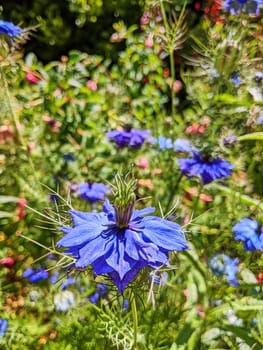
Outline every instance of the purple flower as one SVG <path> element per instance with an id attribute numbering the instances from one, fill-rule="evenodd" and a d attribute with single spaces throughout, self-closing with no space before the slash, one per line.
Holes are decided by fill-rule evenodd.
<path id="1" fill-rule="evenodd" d="M 169 264 L 168 257 L 168 251 L 180 251 L 188 248 L 186 240 L 182 232 L 182 228 L 177 224 L 158 217 L 145 215 L 153 212 L 155 208 L 147 208 L 140 210 L 133 210 L 133 204 L 122 214 L 117 208 L 112 206 L 109 201 L 105 201 L 102 213 L 88 213 L 72 210 L 68 211 L 72 216 L 74 227 L 66 226 L 60 228 L 65 232 L 65 236 L 57 243 L 58 247 L 68 248 L 64 253 L 76 258 L 75 267 L 80 270 L 92 264 L 95 276 L 99 275 L 108 274 L 111 278 L 117 287 L 119 292 L 122 293 L 126 287 L 135 277 L 141 269 L 147 266 L 154 268 Z"/>
<path id="2" fill-rule="evenodd" d="M 0 319 L 0 337 L 3 337 L 8 327 L 8 321 L 4 319 Z"/>
<path id="3" fill-rule="evenodd" d="M 230 135 L 226 136 L 223 140 L 223 143 L 225 146 L 232 145 L 238 142 L 238 137 L 234 135 Z"/>
<path id="4" fill-rule="evenodd" d="M 77 192 L 81 195 L 83 199 L 90 201 L 92 203 L 97 202 L 95 201 L 103 200 L 106 194 L 110 191 L 108 186 L 107 186 L 102 183 L 98 183 L 94 182 L 95 183 L 80 183 L 78 186 Z"/>
<path id="5" fill-rule="evenodd" d="M 18 26 L 17 26 L 10 22 L 2 20 L 0 20 L 0 34 L 4 34 L 10 36 L 10 37 L 14 37 L 19 35 L 21 34 L 23 30 Z"/>
<path id="6" fill-rule="evenodd" d="M 256 123 L 259 124 L 263 124 L 263 115 L 261 116 L 259 116 Z"/>
<path id="7" fill-rule="evenodd" d="M 258 15 L 260 11 L 260 8 L 262 4 L 262 0 L 227 0 L 224 2 L 224 6 L 226 10 L 235 15 L 240 13 L 243 12 L 250 14 L 253 14 Z"/>
<path id="8" fill-rule="evenodd" d="M 148 130 L 144 130 L 132 129 L 128 131 L 122 130 L 114 130 L 109 132 L 108 131 L 106 135 L 109 137 L 110 141 L 115 142 L 119 148 L 123 148 L 128 146 L 130 147 L 140 149 L 145 140 L 146 141 L 149 137 L 149 133 L 150 134 Z"/>
<path id="9" fill-rule="evenodd" d="M 178 160 L 179 164 L 182 174 L 191 177 L 196 175 L 200 175 L 202 180 L 203 184 L 207 184 L 215 180 L 231 175 L 233 167 L 232 164 L 220 158 L 216 158 L 204 157 L 198 152 L 194 152 L 192 158 L 182 158 Z"/>
<path id="10" fill-rule="evenodd" d="M 235 235 L 235 240 L 239 240 L 243 241 L 243 244 L 245 249 L 250 251 L 259 250 L 263 250 L 263 226 L 259 226 L 258 221 L 247 218 L 244 218 L 238 223 L 234 226 L 232 230 Z"/>
<path id="11" fill-rule="evenodd" d="M 25 270 L 23 274 L 23 277 L 28 279 L 30 283 L 36 283 L 40 281 L 48 278 L 48 272 L 44 269 L 32 270 L 34 269 L 29 268 Z"/>
<path id="12" fill-rule="evenodd" d="M 236 258 L 233 259 L 228 256 L 224 254 L 217 254 L 209 261 L 209 265 L 211 269 L 216 276 L 225 276 L 231 286 L 239 286 L 239 283 L 236 277 L 236 273 L 238 272 L 238 261 L 240 261 Z"/>

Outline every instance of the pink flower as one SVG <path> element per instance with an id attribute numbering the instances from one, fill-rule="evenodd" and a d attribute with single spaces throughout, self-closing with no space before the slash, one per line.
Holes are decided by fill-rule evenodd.
<path id="1" fill-rule="evenodd" d="M 0 259 L 0 265 L 5 267 L 9 269 L 12 269 L 14 267 L 15 261 L 13 258 L 9 257 L 5 257 L 5 258 Z"/>
<path id="2" fill-rule="evenodd" d="M 59 132 L 60 126 L 61 128 L 61 123 L 52 118 L 47 115 L 45 115 L 44 114 L 43 119 L 49 126 L 50 124 L 51 131 L 55 133 L 58 132 Z"/>
<path id="3" fill-rule="evenodd" d="M 182 89 L 183 85 L 181 81 L 180 80 L 176 80 L 173 84 L 172 88 L 175 93 L 177 93 Z"/>
<path id="4" fill-rule="evenodd" d="M 97 84 L 96 82 L 92 80 L 88 80 L 86 84 L 86 85 L 89 89 L 93 91 L 97 91 Z"/>
<path id="5" fill-rule="evenodd" d="M 142 169 L 147 169 L 149 166 L 149 162 L 146 158 L 142 158 L 138 161 L 137 166 Z"/>
<path id="6" fill-rule="evenodd" d="M 26 211 L 25 209 L 27 204 L 27 200 L 25 198 L 21 198 L 18 200 L 17 209 L 16 207 L 17 215 L 19 220 L 23 220 L 24 219 L 26 215 Z"/>
<path id="7" fill-rule="evenodd" d="M 32 72 L 28 72 L 27 74 L 26 72 L 25 78 L 29 83 L 34 84 L 38 84 L 41 79 L 39 79 L 36 75 L 36 73 Z"/>
<path id="8" fill-rule="evenodd" d="M 152 38 L 150 37 L 148 37 L 145 42 L 145 47 L 148 48 L 152 48 L 154 43 Z"/>

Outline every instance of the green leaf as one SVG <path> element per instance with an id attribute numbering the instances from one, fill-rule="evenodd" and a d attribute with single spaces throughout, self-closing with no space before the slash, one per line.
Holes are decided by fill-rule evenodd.
<path id="1" fill-rule="evenodd" d="M 4 196 L 0 196 L 0 204 L 3 203 L 14 202 L 18 202 L 19 200 L 19 198 L 12 196 L 6 196 L 2 195 Z"/>
<path id="2" fill-rule="evenodd" d="M 262 140 L 263 142 L 263 132 L 254 132 L 256 133 L 252 133 L 248 134 L 238 137 L 239 142 L 240 141 L 257 140 Z"/>

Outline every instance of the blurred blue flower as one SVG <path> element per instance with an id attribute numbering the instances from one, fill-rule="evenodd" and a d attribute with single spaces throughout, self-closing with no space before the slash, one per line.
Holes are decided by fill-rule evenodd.
<path id="1" fill-rule="evenodd" d="M 174 147 L 174 145 L 172 139 L 164 137 L 165 136 L 159 136 L 155 141 L 159 146 L 161 150 L 168 149 L 173 149 Z"/>
<path id="2" fill-rule="evenodd" d="M 238 139 L 238 137 L 234 135 L 230 135 L 226 136 L 223 140 L 223 143 L 225 146 L 232 145 L 236 143 L 237 143 Z"/>
<path id="3" fill-rule="evenodd" d="M 243 218 L 240 222 L 235 225 L 232 230 L 234 232 L 235 236 L 235 240 L 239 240 L 243 241 L 243 244 L 245 249 L 250 251 L 259 250 L 263 250 L 263 226 L 259 226 L 258 221 L 247 218 Z"/>
<path id="4" fill-rule="evenodd" d="M 239 87 L 241 83 L 241 81 L 239 75 L 237 73 L 233 73 L 231 79 L 231 80 L 236 87 Z"/>
<path id="5" fill-rule="evenodd" d="M 4 319 L 0 319 L 0 337 L 3 337 L 8 327 L 8 321 Z"/>
<path id="6" fill-rule="evenodd" d="M 217 276 L 225 276 L 231 286 L 239 286 L 239 283 L 236 277 L 236 273 L 237 273 L 239 269 L 238 266 L 238 261 L 240 261 L 236 258 L 233 259 L 228 256 L 224 254 L 216 254 L 209 262 L 209 266 L 214 274 Z"/>
<path id="7" fill-rule="evenodd" d="M 241 12 L 245 12 L 245 13 L 258 15 L 260 11 L 260 8 L 262 4 L 262 0 L 226 0 L 224 3 L 224 8 L 232 14 L 237 15 L 235 14 L 240 14 Z"/>
<path id="8" fill-rule="evenodd" d="M 96 304 L 100 298 L 101 297 L 105 295 L 106 295 L 107 291 L 107 285 L 102 283 L 97 283 L 96 287 L 96 291 L 88 298 L 91 303 Z"/>
<path id="9" fill-rule="evenodd" d="M 116 209 L 107 201 L 104 202 L 103 212 L 97 213 L 88 213 L 72 210 L 68 211 L 72 216 L 74 227 L 65 226 L 60 229 L 67 234 L 56 245 L 67 249 L 64 253 L 76 258 L 75 267 L 82 269 L 92 264 L 95 276 L 99 275 L 108 274 L 116 285 L 121 294 L 126 286 L 133 280 L 140 270 L 146 266 L 157 268 L 163 265 L 169 265 L 168 252 L 175 250 L 180 251 L 188 248 L 187 242 L 182 232 L 182 228 L 177 224 L 155 216 L 143 216 L 153 212 L 155 208 L 147 208 L 140 210 L 135 210 L 131 207 L 125 214 L 127 225 L 120 225 L 115 217 L 118 217 Z"/>
<path id="10" fill-rule="evenodd" d="M 72 162 L 76 160 L 76 156 L 72 154 L 67 153 L 63 153 L 62 157 L 63 157 L 64 160 L 68 162 Z"/>
<path id="11" fill-rule="evenodd" d="M 10 22 L 2 20 L 0 20 L 0 34 L 5 34 L 11 37 L 13 37 L 17 36 L 21 34 L 23 30 L 18 26 L 17 26 Z"/>
<path id="12" fill-rule="evenodd" d="M 124 130 L 114 130 L 106 133 L 106 134 L 112 142 L 116 143 L 119 148 L 123 148 L 127 146 L 129 146 L 133 148 L 141 148 L 142 144 L 148 139 L 149 139 L 150 134 L 149 130 L 144 130 L 132 129 L 128 131 Z"/>
<path id="13" fill-rule="evenodd" d="M 59 274 L 59 272 L 55 272 L 52 276 L 51 274 L 49 281 L 50 279 L 51 284 L 55 284 L 58 280 Z"/>
<path id="14" fill-rule="evenodd" d="M 263 124 L 263 115 L 261 116 L 259 116 L 257 120 L 257 124 Z"/>
<path id="15" fill-rule="evenodd" d="M 29 268 L 25 270 L 23 274 L 23 277 L 28 279 L 30 283 L 36 283 L 40 281 L 48 278 L 48 272 L 44 269 L 40 269 L 36 270 Z"/>
<path id="16" fill-rule="evenodd" d="M 188 140 L 182 139 L 177 139 L 174 143 L 174 147 L 177 151 L 185 153 L 193 153 L 195 150 L 190 144 Z"/>
<path id="17" fill-rule="evenodd" d="M 78 185 L 77 192 L 81 195 L 83 199 L 90 201 L 92 203 L 97 202 L 95 201 L 103 200 L 106 194 L 110 192 L 110 188 L 102 183 L 98 183 L 94 182 L 95 183 L 81 183 Z"/>
<path id="18" fill-rule="evenodd" d="M 75 300 L 74 295 L 71 291 L 67 291 L 67 290 L 56 294 L 54 297 L 55 310 L 62 311 L 62 312 L 66 311 L 70 308 L 75 305 Z"/>
<path id="19" fill-rule="evenodd" d="M 67 289 L 70 285 L 75 284 L 76 281 L 75 278 L 71 277 L 69 277 L 61 284 L 60 288 L 63 290 Z"/>
<path id="20" fill-rule="evenodd" d="M 232 164 L 220 158 L 216 158 L 204 157 L 198 152 L 194 152 L 192 158 L 182 158 L 178 160 L 179 164 L 182 174 L 191 177 L 196 175 L 200 175 L 202 180 L 203 184 L 207 184 L 215 180 L 231 175 L 233 167 Z"/>

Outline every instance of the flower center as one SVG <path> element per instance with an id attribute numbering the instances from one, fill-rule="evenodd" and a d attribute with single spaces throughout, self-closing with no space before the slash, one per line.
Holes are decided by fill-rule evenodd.
<path id="1" fill-rule="evenodd" d="M 115 213 L 116 225 L 120 228 L 127 228 L 129 225 L 133 211 L 134 204 L 133 202 L 124 207 L 120 207 L 114 206 Z"/>

